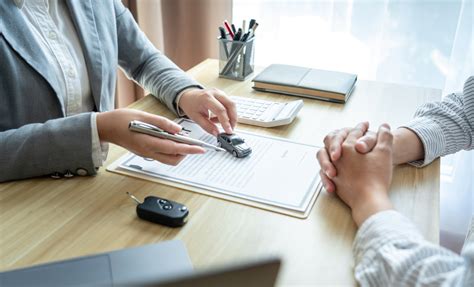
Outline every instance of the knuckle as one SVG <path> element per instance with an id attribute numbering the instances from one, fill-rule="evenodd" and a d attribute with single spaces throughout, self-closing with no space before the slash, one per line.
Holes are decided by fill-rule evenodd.
<path id="1" fill-rule="evenodd" d="M 387 153 L 391 152 L 391 148 L 390 150 L 389 146 L 385 145 L 380 145 L 379 147 L 379 151 L 384 152 L 382 153 Z"/>
<path id="2" fill-rule="evenodd" d="M 335 136 L 335 131 L 331 132 L 325 136 L 323 141 L 327 147 L 328 146 L 329 146 L 333 140 Z"/>
<path id="3" fill-rule="evenodd" d="M 229 100 L 229 105 L 232 109 L 236 109 L 236 107 L 237 107 L 235 102 Z"/>
<path id="4" fill-rule="evenodd" d="M 393 137 L 393 135 L 389 130 L 385 129 L 381 129 L 380 133 L 382 134 L 380 135 L 384 137 L 382 138 L 388 139 L 392 139 Z"/>
<path id="5" fill-rule="evenodd" d="M 350 150 L 354 147 L 353 146 L 351 143 L 345 142 L 344 142 L 341 147 L 342 147 L 342 150 L 347 150 L 345 151 Z"/>
<path id="6" fill-rule="evenodd" d="M 323 183 L 323 185 L 327 187 L 328 185 L 328 180 L 325 174 L 321 172 L 320 174 L 321 178 L 321 180 Z"/>
<path id="7" fill-rule="evenodd" d="M 318 150 L 317 154 L 316 155 L 317 158 L 319 162 L 323 162 L 326 151 L 326 150 L 322 148 L 323 149 Z"/>
<path id="8" fill-rule="evenodd" d="M 173 147 L 172 149 L 174 143 L 168 143 L 171 141 L 165 140 L 161 140 L 163 141 L 159 142 L 159 153 L 165 154 L 169 154 L 173 151 Z M 155 149 L 156 151 L 156 148 Z"/>
<path id="9" fill-rule="evenodd" d="M 369 141 L 376 141 L 377 137 L 377 134 L 375 133 L 371 133 L 366 136 Z"/>
<path id="10" fill-rule="evenodd" d="M 329 135 L 326 135 L 323 140 L 323 141 L 326 145 L 329 140 Z"/>
<path id="11" fill-rule="evenodd" d="M 222 106 L 218 106 L 216 107 L 214 112 L 221 115 L 226 115 L 226 109 Z"/>
<path id="12" fill-rule="evenodd" d="M 316 154 L 318 158 L 319 157 L 322 156 L 323 150 L 323 148 L 322 148 L 318 150 Z"/>
<path id="13" fill-rule="evenodd" d="M 339 131 L 341 130 L 337 129 L 332 131 L 327 135 L 329 138 L 332 138 L 339 134 L 341 132 Z"/>
<path id="14" fill-rule="evenodd" d="M 202 95 L 204 97 L 209 100 L 214 98 L 213 94 L 209 91 L 205 91 Z"/>
<path id="15" fill-rule="evenodd" d="M 323 182 L 324 186 L 328 186 L 328 185 L 330 181 L 326 174 L 321 170 L 320 173 L 321 181 Z"/>
<path id="16" fill-rule="evenodd" d="M 342 142 L 345 138 L 344 136 L 339 133 L 335 135 L 334 134 L 332 141 L 334 142 L 338 142 L 336 141 Z"/>
<path id="17" fill-rule="evenodd" d="M 171 145 L 169 147 L 169 154 L 172 155 L 178 155 L 180 150 L 180 146 L 179 144 L 175 142 L 171 142 Z"/>

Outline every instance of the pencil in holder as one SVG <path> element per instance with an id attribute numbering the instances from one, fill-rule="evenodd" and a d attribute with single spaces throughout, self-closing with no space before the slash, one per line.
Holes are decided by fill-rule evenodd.
<path id="1" fill-rule="evenodd" d="M 255 38 L 252 38 L 244 42 L 242 41 L 235 41 L 227 39 L 218 39 L 219 43 L 219 77 L 242 81 L 247 79 L 254 71 L 254 46 Z"/>

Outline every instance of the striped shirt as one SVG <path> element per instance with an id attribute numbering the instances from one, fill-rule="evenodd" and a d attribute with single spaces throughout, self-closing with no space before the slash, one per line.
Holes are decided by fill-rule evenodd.
<path id="1" fill-rule="evenodd" d="M 355 276 L 361 286 L 474 286 L 474 217 L 471 221 L 470 231 L 467 237 L 465 245 L 460 255 L 426 241 L 412 223 L 406 217 L 393 210 L 378 213 L 372 216 L 363 223 L 357 233 L 353 246 L 356 261 Z M 449 95 L 441 102 L 429 103 L 419 108 L 413 121 L 406 126 L 417 134 L 424 145 L 425 155 L 424 160 L 412 163 L 420 167 L 428 164 L 438 157 L 456 152 L 463 149 L 468 150 L 474 148 L 474 76 L 470 76 L 465 83 L 463 93 L 456 93 Z"/>

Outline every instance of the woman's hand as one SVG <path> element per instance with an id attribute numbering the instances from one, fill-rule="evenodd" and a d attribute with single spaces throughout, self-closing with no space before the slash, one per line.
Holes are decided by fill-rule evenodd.
<path id="1" fill-rule="evenodd" d="M 162 139 L 141 133 L 133 132 L 128 129 L 129 123 L 133 120 L 137 120 L 157 126 L 170 133 L 174 134 L 181 131 L 181 126 L 163 117 L 132 109 L 118 109 L 116 110 L 97 114 L 97 126 L 100 140 L 113 143 L 119 145 L 136 154 L 148 158 L 152 158 L 163 163 L 171 165 L 177 165 L 188 154 L 202 154 L 206 151 L 201 147 L 179 143 L 170 140 Z"/>
<path id="2" fill-rule="evenodd" d="M 232 133 L 237 121 L 237 114 L 236 105 L 227 97 L 225 93 L 217 89 L 207 89 L 203 90 L 199 89 L 192 89 L 184 93 L 178 103 L 179 106 L 189 118 L 201 126 L 207 132 L 216 136 L 219 132 L 218 128 L 215 123 L 219 122 L 226 133 Z M 211 111 L 216 117 L 211 118 L 210 113 Z"/>

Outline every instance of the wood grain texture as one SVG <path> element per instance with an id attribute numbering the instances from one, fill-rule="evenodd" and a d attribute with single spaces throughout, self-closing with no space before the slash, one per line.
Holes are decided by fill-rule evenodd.
<path id="1" fill-rule="evenodd" d="M 48 178 L 40 178 L 0 184 L 0 271 L 41 263 L 172 239 L 184 240 L 196 269 L 242 260 L 254 259 L 264 255 L 279 255 L 284 259 L 279 279 L 279 285 L 354 285 L 352 244 L 356 229 L 347 207 L 338 199 L 322 191 L 308 219 L 303 220 L 221 200 L 163 185 L 107 172 L 102 167 L 97 176 L 55 180 Z M 369 120 L 373 127 L 387 121 L 395 128 L 409 121 L 418 106 L 426 102 L 440 99 L 440 91 L 437 90 L 358 80 L 357 87 L 349 101 L 343 105 L 303 98 L 305 105 L 292 125 L 268 129 L 242 125 L 238 128 L 291 139 L 321 146 L 323 137 L 333 129 L 355 125 L 358 121 Z M 439 205 L 439 159 L 421 170 L 406 165 L 396 168 L 391 193 L 395 207 L 415 222 L 425 236 L 432 242 L 438 243 Z M 156 195 L 186 204 L 190 210 L 190 221 L 180 229 L 167 228 L 139 220 L 135 214 L 135 204 L 124 194 L 127 190 L 139 198 Z M 281 101 L 292 101 L 292 97 L 252 91 L 250 81 L 239 82 L 218 78 L 217 60 L 206 60 L 188 72 L 205 86 L 219 88 L 231 95 L 255 97 Z M 147 96 L 130 107 L 160 114 L 173 120 L 173 115 L 153 97 Z M 106 166 L 125 152 L 121 147 L 111 146 Z"/>

